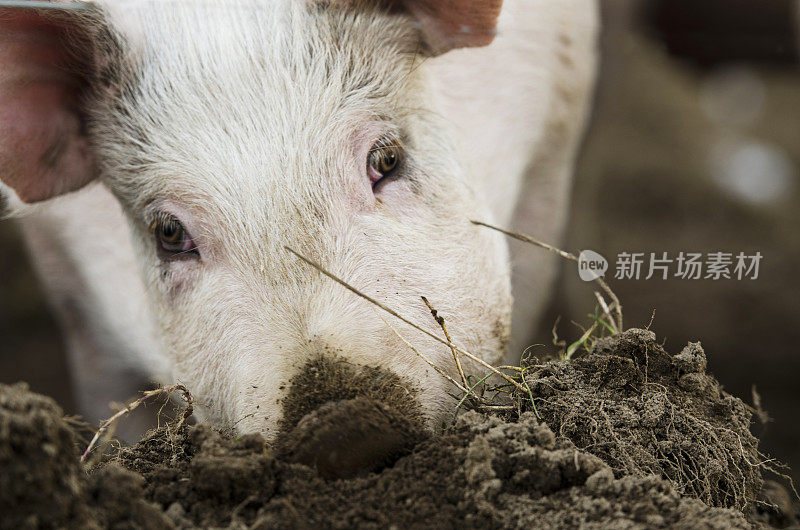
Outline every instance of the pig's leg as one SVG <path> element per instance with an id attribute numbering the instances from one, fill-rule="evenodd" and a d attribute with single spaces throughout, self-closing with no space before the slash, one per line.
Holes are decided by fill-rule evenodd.
<path id="1" fill-rule="evenodd" d="M 110 415 L 109 403 L 127 401 L 164 368 L 154 356 L 158 353 L 144 296 L 144 289 L 136 267 L 127 225 L 116 199 L 101 185 L 92 185 L 85 189 L 42 205 L 20 219 L 21 228 L 32 258 L 62 328 L 68 352 L 75 394 L 82 414 L 93 423 Z M 140 428 L 129 421 L 120 426 L 131 435 Z"/>

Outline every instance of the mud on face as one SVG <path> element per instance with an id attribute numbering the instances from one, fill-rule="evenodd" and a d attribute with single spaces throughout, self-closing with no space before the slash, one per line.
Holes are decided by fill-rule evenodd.
<path id="1" fill-rule="evenodd" d="M 327 478 L 342 478 L 360 475 L 391 465 L 398 458 L 407 453 L 426 436 L 425 418 L 417 397 L 420 390 L 409 381 L 383 368 L 358 366 L 342 358 L 317 357 L 306 364 L 290 382 L 290 388 L 282 403 L 284 414 L 279 423 L 279 433 L 276 443 L 278 451 L 290 460 L 315 467 L 321 475 Z"/>

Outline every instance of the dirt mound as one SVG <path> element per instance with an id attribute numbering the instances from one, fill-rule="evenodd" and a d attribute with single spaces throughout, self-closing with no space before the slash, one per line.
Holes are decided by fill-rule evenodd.
<path id="1" fill-rule="evenodd" d="M 88 477 L 81 468 L 74 430 L 65 419 L 62 411 L 50 398 L 29 392 L 25 383 L 11 386 L 0 384 L 0 528 L 7 529 L 66 528 L 92 529 L 113 527 L 120 523 L 127 528 L 169 528 L 173 526 L 157 506 L 144 500 L 143 494 L 144 480 L 142 476 L 110 464 Z"/>
<path id="2" fill-rule="evenodd" d="M 78 461 L 73 454 L 73 432 L 61 418 L 63 414 L 51 399 L 28 392 L 26 386 L 22 384 L 4 388 L 0 395 L 0 471 L 0 513 L 4 514 L 4 524 L 10 527 L 24 527 L 57 526 L 68 520 L 84 520 L 87 514 L 80 498 L 82 473 Z"/>
<path id="3" fill-rule="evenodd" d="M 706 373 L 706 356 L 699 343 L 690 343 L 674 357 L 665 352 L 651 331 L 631 329 L 618 336 L 598 340 L 589 355 L 569 362 L 552 362 L 541 364 L 532 359 L 525 367 L 526 378 L 539 416 L 554 432 L 609 464 L 617 477 L 657 475 L 668 479 L 680 493 L 697 498 L 709 505 L 744 510 L 754 501 L 762 485 L 758 440 L 750 433 L 751 411 L 742 401 L 724 392 L 714 378 Z"/>
<path id="4" fill-rule="evenodd" d="M 379 473 L 348 480 L 325 481 L 308 467 L 274 459 L 258 435 L 231 440 L 204 426 L 190 427 L 171 434 L 159 430 L 133 449 L 121 451 L 118 464 L 141 472 L 146 479 L 145 496 L 159 504 L 179 528 L 238 525 L 244 528 L 290 527 L 379 528 L 410 526 L 476 528 L 547 528 L 586 524 L 600 528 L 626 527 L 632 523 L 650 526 L 691 525 L 750 528 L 739 512 L 709 507 L 693 499 L 681 498 L 668 483 L 655 477 L 614 479 L 612 470 L 598 458 L 558 442 L 552 432 L 529 413 L 514 423 L 468 411 L 444 435 L 422 442 L 415 451 Z"/>
<path id="5" fill-rule="evenodd" d="M 756 441 L 748 432 L 749 411 L 740 401 L 725 394 L 705 372 L 703 350 L 691 344 L 675 358 L 665 353 L 648 331 L 631 330 L 614 339 L 601 339 L 589 356 L 571 361 L 526 362 L 523 373 L 532 393 L 514 396 L 517 410 L 503 416 L 467 410 L 441 434 L 419 439 L 379 471 L 336 481 L 323 478 L 315 469 L 289 460 L 285 449 L 269 447 L 259 435 L 229 437 L 204 425 L 191 426 L 168 424 L 146 436 L 138 445 L 117 451 L 107 463 L 87 473 L 80 470 L 73 432 L 51 400 L 28 392 L 23 385 L 0 388 L 0 528 L 64 527 L 69 528 L 214 528 L 384 528 L 388 527 L 529 528 L 575 527 L 594 528 L 750 528 L 743 509 L 755 524 L 796 524 L 789 500 L 768 510 L 750 510 L 762 485 Z M 394 386 L 389 380 L 376 384 L 368 396 L 333 396 L 342 406 L 331 405 L 333 417 L 342 418 L 341 411 L 366 411 L 388 417 L 387 426 L 398 420 L 375 403 L 378 396 L 389 396 Z M 300 408 L 283 429 L 313 438 L 316 420 L 325 432 L 325 413 Z"/>

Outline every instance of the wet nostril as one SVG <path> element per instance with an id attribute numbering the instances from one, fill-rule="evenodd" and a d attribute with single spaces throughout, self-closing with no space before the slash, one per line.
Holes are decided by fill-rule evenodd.
<path id="1" fill-rule="evenodd" d="M 397 458 L 410 451 L 422 437 L 423 431 L 414 421 L 391 406 L 369 397 L 360 396 L 356 398 L 326 403 L 303 417 L 292 431 L 284 436 L 281 451 L 288 460 L 315 467 L 322 476 L 329 479 L 347 478 L 364 474 L 391 465 Z"/>

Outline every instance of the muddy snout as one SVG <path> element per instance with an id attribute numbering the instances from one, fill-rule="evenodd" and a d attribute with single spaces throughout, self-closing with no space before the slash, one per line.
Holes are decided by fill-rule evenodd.
<path id="1" fill-rule="evenodd" d="M 292 381 L 288 395 L 284 400 L 284 417 L 277 443 L 279 453 L 285 459 L 316 468 L 320 475 L 327 479 L 346 478 L 362 475 L 390 466 L 400 457 L 408 453 L 428 434 L 417 398 L 418 391 L 399 376 L 381 368 L 359 367 L 342 360 L 317 359 L 308 364 Z"/>
<path id="2" fill-rule="evenodd" d="M 327 403 L 304 417 L 286 438 L 283 450 L 286 457 L 292 461 L 316 467 L 321 476 L 331 479 L 357 476 L 390 465 L 400 456 L 409 452 L 419 440 L 419 431 L 407 430 L 412 426 L 393 408 L 368 397 L 357 398 Z"/>

